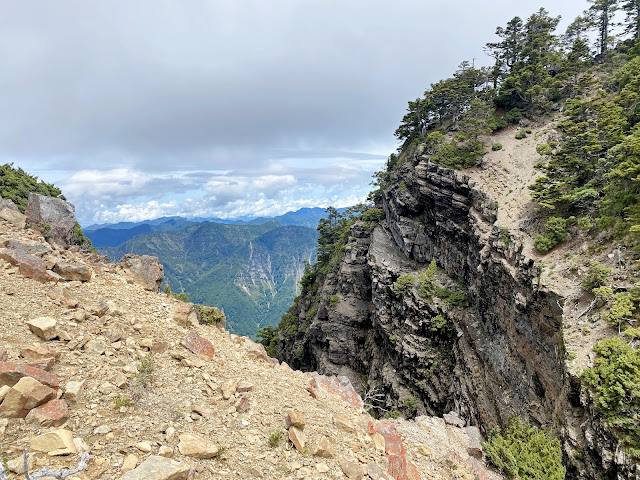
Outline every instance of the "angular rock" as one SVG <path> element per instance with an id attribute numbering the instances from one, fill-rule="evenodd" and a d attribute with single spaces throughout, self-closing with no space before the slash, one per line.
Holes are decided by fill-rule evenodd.
<path id="1" fill-rule="evenodd" d="M 164 271 L 162 266 L 156 257 L 145 255 L 140 256 L 131 254 L 126 254 L 120 261 L 118 265 L 123 269 L 131 281 L 142 286 L 145 290 L 157 292 L 161 283 L 164 278 Z"/>
<path id="2" fill-rule="evenodd" d="M 190 470 L 190 466 L 161 456 L 150 456 L 135 469 L 125 473 L 120 480 L 187 480 Z"/>
<path id="3" fill-rule="evenodd" d="M 24 406 L 25 409 L 30 410 L 43 404 L 55 399 L 57 395 L 57 391 L 39 382 L 35 379 L 31 377 L 23 377 L 12 387 L 21 393 L 27 400 Z"/>
<path id="4" fill-rule="evenodd" d="M 38 317 L 27 321 L 26 323 L 32 332 L 44 340 L 47 341 L 57 337 L 57 321 L 50 317 Z"/>
<path id="5" fill-rule="evenodd" d="M 150 351 L 154 353 L 162 353 L 166 352 L 169 348 L 170 346 L 169 342 L 164 341 L 160 341 L 158 342 L 153 342 L 150 348 Z"/>
<path id="6" fill-rule="evenodd" d="M 57 400 L 52 400 L 45 404 L 30 411 L 26 418 L 26 422 L 36 424 L 45 427 L 61 426 L 69 419 L 69 410 L 65 401 L 55 399 Z"/>
<path id="7" fill-rule="evenodd" d="M 132 454 L 128 454 L 125 458 L 122 465 L 121 470 L 124 473 L 129 471 L 135 469 L 139 462 L 139 458 L 136 455 Z"/>
<path id="8" fill-rule="evenodd" d="M 357 458 L 350 456 L 343 456 L 338 459 L 339 465 L 344 474 L 350 479 L 355 480 L 360 480 L 366 475 L 368 471 L 367 466 L 358 462 Z"/>
<path id="9" fill-rule="evenodd" d="M 73 435 L 71 431 L 64 429 L 59 429 L 40 435 L 31 439 L 30 444 L 31 450 L 47 453 L 52 456 L 57 455 L 75 454 L 77 451 L 73 439 Z"/>
<path id="10" fill-rule="evenodd" d="M 146 453 L 150 453 L 152 451 L 152 447 L 151 443 L 146 441 L 141 441 L 143 442 L 137 442 L 135 446 L 141 451 Z"/>
<path id="11" fill-rule="evenodd" d="M 12 388 L 11 388 L 3 393 L 4 397 L 0 406 L 0 418 L 23 418 L 27 415 L 28 411 L 25 407 L 28 399 L 18 391 Z"/>
<path id="12" fill-rule="evenodd" d="M 231 396 L 235 394 L 239 380 L 240 379 L 235 378 L 231 378 L 223 383 L 220 388 L 224 399 L 226 400 L 230 398 Z"/>
<path id="13" fill-rule="evenodd" d="M 80 401 L 82 396 L 85 381 L 72 381 L 67 382 L 65 387 L 64 398 L 68 401 L 74 403 Z"/>
<path id="14" fill-rule="evenodd" d="M 375 432 L 372 436 L 372 438 L 375 450 L 379 453 L 385 454 L 385 441 L 384 437 L 380 434 Z"/>
<path id="15" fill-rule="evenodd" d="M 29 243 L 21 242 L 17 240 L 13 239 L 9 239 L 6 243 L 5 247 L 12 249 L 19 250 L 28 254 L 34 255 L 40 257 L 53 251 L 48 245 L 44 245 L 40 243 Z"/>
<path id="16" fill-rule="evenodd" d="M 339 415 L 333 415 L 332 418 L 332 423 L 342 429 L 349 432 L 355 432 L 356 430 L 354 425 L 347 419 L 346 418 Z"/>
<path id="17" fill-rule="evenodd" d="M 92 271 L 87 265 L 79 263 L 63 262 L 59 262 L 53 267 L 53 271 L 68 281 L 80 281 L 85 282 L 90 280 L 92 275 Z"/>
<path id="18" fill-rule="evenodd" d="M 394 480 L 390 475 L 374 462 L 368 462 L 368 474 L 371 480 Z"/>
<path id="19" fill-rule="evenodd" d="M 181 454 L 187 456 L 204 459 L 208 458 L 212 458 L 218 455 L 218 449 L 215 444 L 207 440 L 186 433 L 179 436 L 179 441 L 178 448 Z"/>
<path id="20" fill-rule="evenodd" d="M 25 347 L 20 349 L 20 355 L 27 360 L 32 362 L 36 362 L 41 360 L 50 358 L 57 359 L 60 355 L 58 351 L 52 348 L 45 344 L 38 344 L 36 343 L 29 347 Z M 2 361 L 1 357 L 0 361 Z"/>
<path id="21" fill-rule="evenodd" d="M 343 400 L 358 409 L 364 408 L 364 403 L 360 395 L 356 392 L 348 378 L 343 376 L 337 377 L 333 376 L 329 377 L 315 373 L 310 374 L 311 379 L 306 389 L 315 399 L 325 398 L 329 396 Z"/>
<path id="22" fill-rule="evenodd" d="M 285 418 L 285 428 L 290 428 L 288 427 L 294 426 L 302 430 L 306 424 L 306 420 L 303 414 L 296 410 L 291 410 L 286 413 Z"/>
<path id="23" fill-rule="evenodd" d="M 15 226 L 20 229 L 24 229 L 26 224 L 27 217 L 22 213 L 11 208 L 5 207 L 0 206 L 0 218 L 7 221 L 11 223 Z"/>
<path id="24" fill-rule="evenodd" d="M 58 377 L 41 369 L 28 366 L 4 362 L 0 362 L 0 386 L 6 385 L 11 386 L 15 385 L 22 377 L 33 377 L 41 383 L 55 389 L 57 389 L 59 385 Z"/>
<path id="25" fill-rule="evenodd" d="M 28 205 L 25 212 L 28 225 L 48 225 L 48 231 L 49 239 L 66 249 L 71 243 L 74 228 L 77 222 L 75 215 L 75 207 L 70 203 L 59 198 L 30 193 L 28 200 Z"/>
<path id="26" fill-rule="evenodd" d="M 7 465 L 10 471 L 18 475 L 24 474 L 24 458 L 22 454 L 20 456 L 8 461 Z M 32 455 L 28 457 L 27 464 L 30 472 L 32 472 L 35 465 L 35 460 Z"/>
<path id="27" fill-rule="evenodd" d="M 168 457 L 172 457 L 174 452 L 172 448 L 168 446 L 164 445 L 160 447 L 158 453 L 160 456 L 170 458 Z"/>
<path id="28" fill-rule="evenodd" d="M 303 431 L 295 426 L 291 426 L 288 431 L 289 438 L 297 450 L 304 453 L 306 446 L 306 437 Z"/>
<path id="29" fill-rule="evenodd" d="M 198 321 L 194 306 L 194 304 L 189 302 L 178 302 L 173 305 L 171 315 L 173 320 L 179 325 L 185 327 L 194 327 L 198 325 Z"/>
<path id="30" fill-rule="evenodd" d="M 8 208 L 8 209 L 19 212 L 19 209 L 11 199 L 5 199 L 1 197 L 0 198 L 0 209 Z"/>
<path id="31" fill-rule="evenodd" d="M 197 355 L 204 359 L 209 360 L 213 358 L 215 350 L 213 344 L 208 340 L 202 337 L 198 334 L 196 330 L 191 330 L 187 336 L 182 340 L 181 344 Z"/>
<path id="32" fill-rule="evenodd" d="M 56 280 L 56 277 L 48 271 L 45 263 L 39 258 L 33 255 L 28 254 L 19 250 L 2 248 L 4 249 L 0 249 L 0 258 L 18 267 L 20 273 L 26 277 L 42 282 L 47 282 Z"/>
<path id="33" fill-rule="evenodd" d="M 253 390 L 254 386 L 252 383 L 245 381 L 240 381 L 237 386 L 236 392 L 243 393 L 249 392 Z"/>
<path id="34" fill-rule="evenodd" d="M 250 402 L 247 396 L 242 396 L 235 406 L 238 413 L 243 413 L 247 411 L 250 407 Z"/>
<path id="35" fill-rule="evenodd" d="M 465 426 L 465 422 L 460 418 L 458 414 L 453 411 L 443 415 L 443 418 L 448 425 L 450 425 L 455 426 L 459 428 L 463 428 Z"/>
<path id="36" fill-rule="evenodd" d="M 313 448 L 311 452 L 314 456 L 317 456 L 325 458 L 331 458 L 333 455 L 333 446 L 327 437 L 323 437 Z"/>

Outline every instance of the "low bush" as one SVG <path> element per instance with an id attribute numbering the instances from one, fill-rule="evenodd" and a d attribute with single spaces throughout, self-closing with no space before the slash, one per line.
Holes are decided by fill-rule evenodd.
<path id="1" fill-rule="evenodd" d="M 588 368 L 581 377 L 595 395 L 595 406 L 600 413 L 621 439 L 628 453 L 637 459 L 640 459 L 640 351 L 619 338 L 609 338 L 597 343 L 594 349 L 597 355 L 594 368 Z"/>
<path id="2" fill-rule="evenodd" d="M 511 479 L 530 480 L 564 480 L 566 471 L 562 464 L 562 452 L 559 440 L 539 429 L 531 426 L 528 422 L 523 424 L 519 418 L 515 417 L 509 423 L 503 434 L 498 426 L 489 432 L 488 441 L 483 444 L 483 448 L 490 462 Z"/>
<path id="3" fill-rule="evenodd" d="M 404 296 L 405 292 L 413 287 L 415 282 L 415 278 L 412 274 L 408 273 L 402 275 L 396 280 L 392 286 L 392 291 L 396 297 L 400 297 Z"/>
<path id="4" fill-rule="evenodd" d="M 611 269 L 606 267 L 598 262 L 594 262 L 589 267 L 581 282 L 582 289 L 588 292 L 592 292 L 595 288 L 603 286 L 606 282 L 611 273 Z"/>

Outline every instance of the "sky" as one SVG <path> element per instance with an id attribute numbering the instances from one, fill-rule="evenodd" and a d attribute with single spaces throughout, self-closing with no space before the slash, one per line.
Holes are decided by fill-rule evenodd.
<path id="1" fill-rule="evenodd" d="M 495 28 L 516 16 L 525 18 L 542 6 L 568 23 L 588 5 L 585 0 L 544 1 L 531 6 L 509 0 L 392 0 L 111 0 L 103 3 L 80 0 L 0 0 L 0 163 L 9 163 L 58 186 L 74 205 L 81 225 L 135 221 L 171 215 L 211 217 L 270 216 L 305 207 L 348 206 L 363 200 L 371 188 L 372 175 L 399 145 L 393 135 L 410 101 L 420 96 L 431 83 L 450 76 L 464 59 L 485 66 L 492 60 L 483 53 L 483 45 L 495 39 Z"/>

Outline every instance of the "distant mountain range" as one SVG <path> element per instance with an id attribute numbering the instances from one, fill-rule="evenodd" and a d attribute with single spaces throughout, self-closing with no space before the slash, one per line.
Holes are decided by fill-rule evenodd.
<path id="1" fill-rule="evenodd" d="M 237 225 L 257 225 L 269 222 L 276 222 L 283 226 L 288 226 L 292 225 L 309 227 L 315 229 L 319 221 L 325 214 L 325 209 L 317 207 L 304 208 L 275 217 L 264 217 L 252 218 L 244 217 L 232 219 L 208 218 L 198 217 L 194 218 L 176 217 L 162 217 L 157 219 L 138 222 L 121 222 L 113 224 L 99 224 L 83 227 L 84 233 L 92 242 L 95 247 L 115 247 L 142 233 L 157 232 L 163 232 L 177 230 L 201 223 L 208 222 Z M 337 209 L 341 212 L 347 208 Z"/>
<path id="2" fill-rule="evenodd" d="M 309 208 L 270 219 L 234 220 L 235 223 L 201 222 L 175 217 L 137 223 L 125 222 L 119 224 L 85 229 L 85 235 L 89 237 L 99 251 L 116 261 L 127 253 L 156 255 L 165 268 L 165 278 L 174 292 L 185 292 L 191 301 L 223 308 L 227 316 L 229 328 L 236 334 L 253 336 L 261 326 L 277 324 L 298 293 L 298 283 L 304 271 L 305 262 L 314 262 L 318 235 L 315 227 L 324 214 L 324 208 Z"/>

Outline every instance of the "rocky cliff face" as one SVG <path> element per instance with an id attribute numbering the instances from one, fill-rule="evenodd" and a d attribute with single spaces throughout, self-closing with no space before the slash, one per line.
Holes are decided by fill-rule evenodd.
<path id="1" fill-rule="evenodd" d="M 369 232 L 362 222 L 355 224 L 340 268 L 328 275 L 316 294 L 298 300 L 296 313 L 301 327 L 295 336 L 285 336 L 280 346 L 283 358 L 299 368 L 348 376 L 377 407 L 375 394 L 383 394 L 385 409 L 397 408 L 412 416 L 416 401 L 418 413 L 442 415 L 452 409 L 470 424 L 488 429 L 495 425 L 505 425 L 511 415 L 527 416 L 533 424 L 552 430 L 564 439 L 570 476 L 584 478 L 631 478 L 634 466 L 624 466 L 624 455 L 615 455 L 616 444 L 603 426 L 582 408 L 589 403 L 579 398 L 580 382 L 566 373 L 562 326 L 563 297 L 540 286 L 538 268 L 532 259 L 525 257 L 516 241 L 496 223 L 497 205 L 473 184 L 466 175 L 431 164 L 424 155 L 407 157 L 383 193 L 382 203 L 386 219 Z M 401 275 L 413 274 L 416 279 L 433 258 L 438 264 L 436 283 L 443 289 L 463 293 L 468 301 L 453 303 L 434 295 L 421 297 L 418 281 L 401 295 L 394 293 L 394 284 Z"/>

